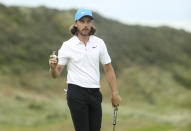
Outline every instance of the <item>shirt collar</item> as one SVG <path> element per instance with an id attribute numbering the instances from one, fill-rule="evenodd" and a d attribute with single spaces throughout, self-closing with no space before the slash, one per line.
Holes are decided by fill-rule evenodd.
<path id="1" fill-rule="evenodd" d="M 76 44 L 80 44 L 81 42 L 76 35 L 74 37 L 73 35 L 73 39 L 75 43 Z M 90 35 L 88 42 L 92 42 L 93 40 L 92 35 Z"/>

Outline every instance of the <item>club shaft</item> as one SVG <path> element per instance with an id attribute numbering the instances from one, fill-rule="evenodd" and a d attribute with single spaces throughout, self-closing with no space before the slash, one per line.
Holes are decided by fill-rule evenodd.
<path id="1" fill-rule="evenodd" d="M 113 125 L 113 131 L 115 131 L 115 125 Z"/>

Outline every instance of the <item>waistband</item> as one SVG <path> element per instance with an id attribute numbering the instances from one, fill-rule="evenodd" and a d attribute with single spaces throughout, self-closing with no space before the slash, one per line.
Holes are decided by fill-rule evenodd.
<path id="1" fill-rule="evenodd" d="M 78 88 L 83 90 L 87 90 L 89 92 L 96 92 L 100 90 L 100 88 L 91 88 L 83 87 L 73 84 L 68 83 L 68 87 L 70 88 L 71 87 Z"/>

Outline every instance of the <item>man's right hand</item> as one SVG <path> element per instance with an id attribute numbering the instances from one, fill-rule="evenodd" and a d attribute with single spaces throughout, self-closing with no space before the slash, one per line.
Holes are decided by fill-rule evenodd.
<path id="1" fill-rule="evenodd" d="M 51 69 L 56 69 L 56 67 L 58 63 L 58 59 L 56 55 L 56 51 L 52 51 L 54 52 L 50 55 L 49 61 L 49 65 Z"/>

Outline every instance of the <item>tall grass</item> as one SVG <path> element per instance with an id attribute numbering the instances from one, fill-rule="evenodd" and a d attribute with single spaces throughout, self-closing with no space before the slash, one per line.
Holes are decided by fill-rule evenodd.
<path id="1" fill-rule="evenodd" d="M 118 111 L 118 118 L 116 130 L 123 131 L 183 131 L 183 130 L 187 131 L 190 129 L 191 121 L 190 101 L 191 93 L 188 89 L 183 87 L 174 80 L 172 74 L 164 71 L 159 68 L 148 68 L 132 67 L 125 70 L 118 75 L 118 87 L 123 100 Z M 41 71 L 43 72 L 33 72 L 16 76 L 11 74 L 3 75 L 0 76 L 0 130 L 5 131 L 59 131 L 63 130 L 70 131 L 74 130 L 68 107 L 65 100 L 64 88 L 66 88 L 65 78 L 63 77 L 54 80 L 50 78 L 48 71 L 47 72 Z M 113 109 L 110 102 L 111 94 L 110 88 L 109 88 L 104 76 L 102 76 L 101 85 L 102 85 L 101 89 L 103 96 L 103 114 L 102 131 L 111 131 L 112 129 Z"/>

